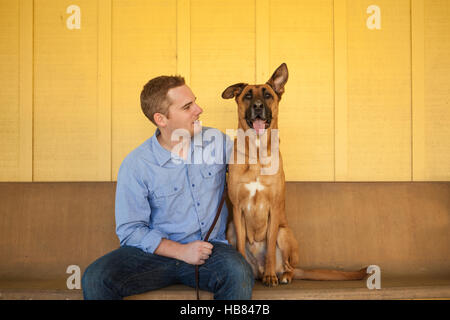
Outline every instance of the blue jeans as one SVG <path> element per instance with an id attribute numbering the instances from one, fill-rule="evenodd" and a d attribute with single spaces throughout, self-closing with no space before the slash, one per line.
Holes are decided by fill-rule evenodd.
<path id="1" fill-rule="evenodd" d="M 114 299 L 121 299 L 127 296 L 138 294 L 179 283 L 195 288 L 195 266 L 179 260 L 145 252 L 139 248 L 128 246 L 123 246 L 94 261 L 85 271 L 82 278 L 82 286 L 84 299 L 99 299 L 103 300 Z M 254 276 L 250 266 L 240 253 L 231 246 L 223 243 L 214 242 L 212 253 L 203 265 L 199 265 L 199 289 L 214 293 L 214 299 L 225 300 L 251 299 L 252 290 L 254 283 Z"/>

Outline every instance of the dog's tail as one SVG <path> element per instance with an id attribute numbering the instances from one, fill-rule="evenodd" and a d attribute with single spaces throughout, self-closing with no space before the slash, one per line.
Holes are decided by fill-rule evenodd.
<path id="1" fill-rule="evenodd" d="M 347 271 L 329 270 L 323 269 L 305 270 L 297 268 L 294 271 L 294 279 L 301 280 L 361 280 L 368 276 L 367 271 L 367 266 L 357 271 Z"/>

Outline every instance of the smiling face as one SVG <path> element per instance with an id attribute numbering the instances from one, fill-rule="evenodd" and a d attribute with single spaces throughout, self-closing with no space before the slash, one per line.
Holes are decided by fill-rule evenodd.
<path id="1" fill-rule="evenodd" d="M 164 128 L 170 135 L 175 130 L 180 129 L 184 129 L 188 131 L 191 137 L 198 132 L 194 132 L 194 125 L 203 111 L 196 103 L 196 97 L 188 86 L 185 85 L 177 87 L 171 89 L 166 93 L 170 103 L 167 116 L 164 122 Z M 200 126 L 195 126 L 196 128 Z"/>

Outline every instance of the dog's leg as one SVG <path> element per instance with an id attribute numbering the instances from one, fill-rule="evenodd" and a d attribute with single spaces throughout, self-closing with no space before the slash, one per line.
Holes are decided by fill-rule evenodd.
<path id="1" fill-rule="evenodd" d="M 277 239 L 278 235 L 279 223 L 278 218 L 281 212 L 278 208 L 277 210 L 271 207 L 269 215 L 269 222 L 266 240 L 267 248 L 266 256 L 265 267 L 264 273 L 262 281 L 264 285 L 271 286 L 278 286 L 278 279 L 275 271 L 276 261 L 276 251 Z"/>
<path id="2" fill-rule="evenodd" d="M 246 252 L 245 248 L 246 238 L 246 231 L 245 220 L 242 211 L 239 207 L 240 206 L 233 206 L 233 222 L 235 227 L 236 237 L 236 246 L 237 250 L 241 253 L 244 258 L 246 258 Z"/>
<path id="3" fill-rule="evenodd" d="M 286 227 L 280 227 L 278 233 L 277 244 L 280 249 L 282 254 L 283 266 L 284 271 L 280 279 L 280 284 L 286 284 L 291 283 L 294 276 L 294 271 L 299 262 L 298 243 L 292 231 L 289 227 L 285 226 Z"/>

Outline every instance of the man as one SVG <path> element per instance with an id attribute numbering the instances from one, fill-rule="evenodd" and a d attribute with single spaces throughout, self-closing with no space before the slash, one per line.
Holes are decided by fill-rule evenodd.
<path id="1" fill-rule="evenodd" d="M 225 238 L 225 231 L 227 219 L 227 207 L 223 206 L 220 217 L 207 242 L 203 241 L 213 221 L 224 191 L 227 149 L 231 145 L 223 142 L 223 150 L 209 148 L 213 139 L 198 145 L 198 137 L 207 130 L 211 130 L 225 141 L 225 135 L 218 130 L 198 127 L 199 117 L 203 110 L 196 104 L 196 98 L 181 76 L 162 76 L 150 80 L 141 91 L 141 106 L 144 113 L 157 127 L 155 134 L 132 152 L 123 160 L 117 178 L 115 211 L 116 217 L 116 231 L 121 244 L 120 248 L 98 259 L 87 268 L 82 279 L 84 299 L 118 299 L 179 283 L 195 288 L 195 265 L 199 265 L 199 288 L 214 293 L 214 299 L 250 299 L 254 281 L 252 269 L 239 252 L 230 246 Z M 191 162 L 200 155 L 202 160 L 205 155 L 211 154 L 221 161 L 209 162 L 200 161 Z M 190 137 L 181 142 L 173 137 L 184 132 Z"/>

